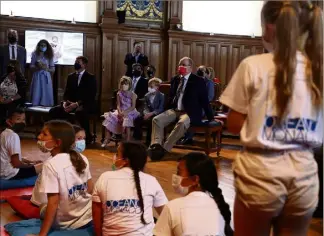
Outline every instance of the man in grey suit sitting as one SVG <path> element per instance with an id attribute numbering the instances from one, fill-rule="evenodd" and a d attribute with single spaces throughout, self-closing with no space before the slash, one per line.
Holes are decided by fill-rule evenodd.
<path id="1" fill-rule="evenodd" d="M 16 30 L 10 29 L 8 31 L 8 44 L 6 45 L 1 45 L 0 48 L 0 76 L 1 76 L 6 73 L 6 70 L 10 60 L 15 60 L 19 61 L 21 69 L 22 74 L 24 74 L 26 63 L 26 49 L 23 47 L 17 44 L 18 40 L 18 33 Z"/>
<path id="2" fill-rule="evenodd" d="M 146 145 L 149 146 L 151 141 L 152 125 L 152 119 L 157 115 L 163 112 L 164 110 L 164 94 L 159 91 L 159 87 L 161 82 L 161 80 L 157 78 L 153 78 L 149 80 L 148 85 L 149 86 L 148 90 L 149 92 L 145 95 L 144 100 L 145 98 L 145 107 L 143 113 L 143 115 L 136 118 L 134 122 L 134 131 L 133 135 L 134 139 L 139 140 L 143 139 L 142 138 L 142 127 L 145 123 L 147 126 Z"/>

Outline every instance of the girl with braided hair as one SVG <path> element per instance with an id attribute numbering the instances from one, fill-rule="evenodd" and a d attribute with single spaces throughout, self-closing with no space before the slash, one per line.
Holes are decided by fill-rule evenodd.
<path id="1" fill-rule="evenodd" d="M 236 195 L 234 211 L 234 223 L 236 235 L 262 236 L 269 235 L 272 227 L 275 235 L 307 235 L 312 215 L 317 205 L 319 188 L 317 168 L 312 149 L 322 145 L 323 140 L 323 11 L 318 7 L 313 5 L 308 1 L 265 1 L 261 14 L 264 46 L 269 53 L 251 56 L 243 60 L 238 67 L 225 91 L 220 98 L 220 102 L 230 108 L 227 122 L 229 133 L 240 133 L 241 142 L 244 148 L 236 157 L 234 164 Z"/>
<path id="2" fill-rule="evenodd" d="M 218 185 L 218 180 L 216 168 L 212 159 L 202 153 L 193 152 L 186 155 L 179 160 L 177 171 L 177 175 L 173 175 L 172 184 L 176 192 L 185 196 L 171 201 L 164 207 L 164 208 L 157 222 L 154 232 L 154 236 L 171 236 L 194 235 L 206 235 L 233 236 L 234 233 L 230 225 L 231 219 L 231 214 L 229 206 L 225 201 L 221 190 Z"/>
<path id="3" fill-rule="evenodd" d="M 143 144 L 135 142 L 122 142 L 118 147 L 117 152 L 113 161 L 113 171 L 109 171 L 102 174 L 95 185 L 92 199 L 93 201 L 92 211 L 96 236 L 106 235 L 133 236 L 139 235 L 144 236 L 152 236 L 152 232 L 154 227 L 153 206 L 159 215 L 167 201 L 168 201 L 159 183 L 154 177 L 144 173 L 143 171 L 147 161 L 147 153 L 146 148 Z"/>

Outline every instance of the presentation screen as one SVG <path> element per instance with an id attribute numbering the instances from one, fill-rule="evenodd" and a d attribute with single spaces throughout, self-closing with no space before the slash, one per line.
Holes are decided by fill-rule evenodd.
<path id="1" fill-rule="evenodd" d="M 35 49 L 38 42 L 42 39 L 46 39 L 53 48 L 54 56 L 54 63 L 62 65 L 74 65 L 76 56 L 83 56 L 83 33 L 56 32 L 48 31 L 34 31 L 27 30 L 25 33 L 25 47 L 27 51 L 27 63 L 31 63 L 31 57 L 32 53 Z"/>

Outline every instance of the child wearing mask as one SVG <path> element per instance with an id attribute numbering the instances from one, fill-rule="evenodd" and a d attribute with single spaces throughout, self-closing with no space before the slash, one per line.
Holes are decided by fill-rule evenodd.
<path id="1" fill-rule="evenodd" d="M 78 153 L 82 153 L 85 150 L 86 146 L 86 137 L 85 130 L 79 126 L 77 125 L 73 125 L 73 127 L 75 134 L 75 145 L 74 150 L 78 152 Z"/>
<path id="2" fill-rule="evenodd" d="M 320 7 L 314 5 L 309 1 L 265 1 L 261 12 L 262 36 L 264 46 L 269 53 L 260 54 L 248 57 L 241 62 L 221 97 L 220 102 L 230 108 L 227 121 L 228 132 L 239 134 L 243 148 L 236 157 L 233 168 L 235 178 L 236 196 L 234 208 L 234 226 L 238 236 L 250 236 L 269 235 L 272 228 L 274 235 L 307 235 L 312 216 L 318 202 L 318 194 L 319 188 L 317 166 L 312 148 L 323 146 L 323 13 Z"/>
<path id="3" fill-rule="evenodd" d="M 10 197 L 7 201 L 12 208 L 21 216 L 26 219 L 36 218 L 40 218 L 40 211 L 39 207 L 47 203 L 47 194 L 40 192 L 40 188 L 42 172 L 40 172 L 36 181 L 33 191 L 32 195 L 16 196 Z M 72 125 L 75 133 L 75 139 L 74 150 L 80 153 L 84 151 L 85 147 L 85 133 L 84 129 L 76 125 Z M 25 206 L 22 209 L 21 206 Z M 44 162 L 46 163 L 49 159 Z"/>
<path id="4" fill-rule="evenodd" d="M 154 227 L 153 206 L 159 215 L 168 201 L 161 186 L 155 178 L 143 172 L 147 161 L 147 154 L 146 147 L 140 143 L 128 142 L 123 142 L 118 146 L 117 153 L 113 161 L 113 168 L 116 171 L 109 171 L 102 174 L 99 178 L 95 186 L 92 198 L 93 204 L 92 208 L 95 233 L 98 236 L 113 235 L 134 236 L 138 235 L 145 236 L 152 236 Z"/>
<path id="5" fill-rule="evenodd" d="M 153 233 L 156 236 L 171 236 L 194 235 L 218 235 L 233 236 L 234 233 L 230 225 L 231 219 L 231 214 L 229 206 L 225 201 L 221 190 L 218 185 L 218 181 L 217 172 L 213 160 L 204 154 L 192 152 L 186 155 L 178 161 L 177 174 L 172 176 L 172 186 L 176 192 L 184 196 L 171 201 L 165 206 L 158 220 Z"/>
<path id="6" fill-rule="evenodd" d="M 142 127 L 145 123 L 147 126 L 146 145 L 148 146 L 150 145 L 152 128 L 152 119 L 157 115 L 163 112 L 164 110 L 164 94 L 159 91 L 160 84 L 160 79 L 156 78 L 154 78 L 149 80 L 149 89 L 148 87 L 149 92 L 145 95 L 145 104 L 143 114 L 135 119 L 134 124 L 134 130 L 133 137 L 137 140 L 142 140 Z"/>
<path id="7" fill-rule="evenodd" d="M 33 192 L 30 200 L 32 204 L 36 205 L 38 207 L 42 205 L 43 204 L 47 203 L 47 195 L 44 193 L 40 192 L 41 180 L 42 176 L 42 172 L 41 172 L 38 177 L 36 181 L 35 186 L 33 189 Z M 75 125 L 73 125 L 73 129 L 75 134 L 75 143 L 71 146 L 74 146 L 74 150 L 79 153 L 82 153 L 85 149 L 85 133 L 84 129 L 79 126 Z M 44 162 L 46 163 L 49 159 L 48 160 Z M 44 149 L 41 150 L 44 151 Z"/>
<path id="8" fill-rule="evenodd" d="M 126 130 L 126 139 L 129 140 L 131 139 L 131 127 L 134 127 L 134 120 L 139 116 L 139 112 L 135 109 L 136 103 L 137 95 L 131 91 L 132 87 L 132 83 L 130 77 L 123 76 L 119 82 L 119 90 L 117 94 L 117 109 L 113 112 L 108 112 L 103 115 L 105 119 L 102 124 L 106 129 L 106 137 L 102 145 L 103 148 L 110 142 L 111 136 L 110 132 L 117 135 L 122 134 L 124 129 Z"/>
<path id="9" fill-rule="evenodd" d="M 6 121 L 7 127 L 0 135 L 0 178 L 8 180 L 11 179 L 22 179 L 32 177 L 37 175 L 41 171 L 42 167 L 41 163 L 35 165 L 31 162 L 26 160 L 21 157 L 21 148 L 20 139 L 17 133 L 21 132 L 25 126 L 25 112 L 23 108 L 18 107 L 8 112 L 8 117 Z"/>
<path id="10" fill-rule="evenodd" d="M 71 124 L 67 122 L 59 120 L 52 120 L 45 124 L 38 138 L 37 144 L 42 152 L 50 152 L 52 158 L 44 163 L 39 189 L 39 192 L 47 195 L 47 205 L 40 206 L 41 218 L 44 218 L 38 236 L 44 236 L 48 234 L 50 230 L 83 229 L 91 226 L 92 222 L 91 207 L 91 197 L 93 186 L 88 162 L 87 158 L 74 150 L 73 146 L 75 142 L 75 133 Z"/>

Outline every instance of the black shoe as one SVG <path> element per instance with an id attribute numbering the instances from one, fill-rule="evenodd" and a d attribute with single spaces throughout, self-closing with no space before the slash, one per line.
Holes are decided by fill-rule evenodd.
<path id="1" fill-rule="evenodd" d="M 148 154 L 150 157 L 152 161 L 158 161 L 162 159 L 167 152 L 160 144 L 154 144 L 150 146 L 148 150 Z"/>
<path id="2" fill-rule="evenodd" d="M 322 209 L 318 209 L 320 208 L 316 209 L 316 210 L 313 215 L 313 218 L 323 218 L 323 213 Z"/>
<path id="3" fill-rule="evenodd" d="M 181 144 L 179 145 L 193 145 L 193 139 L 191 138 L 182 138 L 179 143 Z"/>

